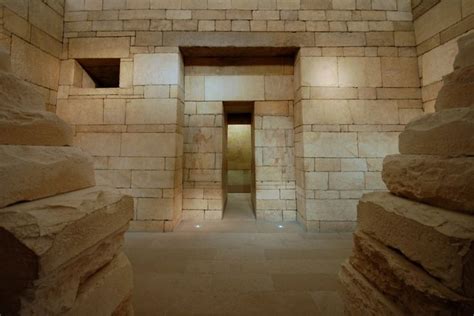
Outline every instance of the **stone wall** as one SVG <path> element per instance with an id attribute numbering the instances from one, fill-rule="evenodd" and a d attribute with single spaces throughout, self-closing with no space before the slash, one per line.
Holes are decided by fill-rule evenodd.
<path id="1" fill-rule="evenodd" d="M 222 161 L 224 128 L 223 123 L 223 101 L 256 101 L 254 105 L 254 119 L 256 179 L 256 218 L 274 220 L 296 220 L 294 191 L 295 187 L 293 149 L 293 66 L 275 65 L 277 66 L 260 66 L 220 67 L 198 66 L 186 67 L 185 85 L 186 89 L 185 124 L 185 169 L 183 211 L 184 218 L 201 219 L 221 219 L 224 203 L 224 186 L 222 182 Z M 212 192 L 216 195 L 207 197 L 205 192 Z"/>
<path id="2" fill-rule="evenodd" d="M 12 65 L 12 71 L 21 78 L 33 83 L 43 96 L 49 110 L 54 112 L 56 103 L 62 50 L 64 14 L 64 0 L 5 0 L 0 3 L 0 48 L 10 53 Z"/>
<path id="3" fill-rule="evenodd" d="M 433 112 L 435 103 L 438 93 L 442 86 L 442 78 L 453 71 L 453 65 L 455 58 L 459 51 L 457 41 L 462 35 L 472 31 L 474 28 L 474 2 L 471 0 L 417 0 L 413 1 L 414 23 L 416 39 L 417 51 L 419 58 L 420 75 L 422 79 L 422 93 L 424 108 L 426 112 Z"/>
<path id="4" fill-rule="evenodd" d="M 61 85 L 60 97 L 66 105 L 74 99 L 81 99 L 80 106 L 69 106 L 77 113 L 70 116 L 89 119 L 91 113 L 98 109 L 97 121 L 78 124 L 77 141 L 82 147 L 100 149 L 108 147 L 115 139 L 116 149 L 110 153 L 96 154 L 102 172 L 124 180 L 122 186 L 136 197 L 137 209 L 136 219 L 142 221 L 142 227 L 173 218 L 159 215 L 161 211 L 156 199 L 169 199 L 167 186 L 134 190 L 134 174 L 160 177 L 167 167 L 152 165 L 149 170 L 137 161 L 140 171 L 136 171 L 129 165 L 121 170 L 111 163 L 115 158 L 135 154 L 135 149 L 127 152 L 124 141 L 137 133 L 137 126 L 158 138 L 168 133 L 181 138 L 179 116 L 164 123 L 164 129 L 176 126 L 176 130 L 149 130 L 150 111 L 163 111 L 151 105 L 161 106 L 164 101 L 146 101 L 150 99 L 185 100 L 180 94 L 204 93 L 204 98 L 195 100 L 186 106 L 187 124 L 195 124 L 199 135 L 184 134 L 184 147 L 187 154 L 192 150 L 214 158 L 214 164 L 184 169 L 185 185 L 193 202 L 184 199 L 185 212 L 195 209 L 186 206 L 196 202 L 200 205 L 192 217 L 219 218 L 223 202 L 220 190 L 222 145 L 217 132 L 221 130 L 222 100 L 241 100 L 239 92 L 246 91 L 245 101 L 270 102 L 267 108 L 276 109 L 256 116 L 256 154 L 261 153 L 261 171 L 257 170 L 257 210 L 260 218 L 294 218 L 295 210 L 293 192 L 297 187 L 299 219 L 311 230 L 351 229 L 355 221 L 355 205 L 362 192 L 386 189 L 380 179 L 381 161 L 386 154 L 396 152 L 398 133 L 407 121 L 423 113 L 410 0 L 210 0 L 206 1 L 180 0 L 111 0 L 77 1 L 66 1 L 64 43 L 68 50 L 64 60 L 79 58 L 85 55 L 97 58 L 121 58 L 121 87 L 116 89 L 80 89 L 69 83 Z M 180 58 L 178 47 L 211 47 L 301 47 L 294 70 L 295 94 L 294 101 L 289 98 L 266 99 L 264 88 L 267 69 L 255 76 L 243 73 L 237 76 L 208 73 L 211 79 L 207 86 L 187 82 L 184 87 L 175 80 L 180 74 L 172 71 L 173 82 L 166 81 L 171 74 L 158 69 L 178 64 L 165 58 L 154 64 L 151 56 L 171 54 L 175 60 Z M 277 162 L 265 158 L 265 154 L 276 150 L 284 156 L 294 148 L 296 172 L 290 154 Z M 153 158 L 178 158 L 164 155 L 160 152 L 162 143 L 152 141 L 144 147 L 153 152 Z M 209 151 L 196 146 L 195 139 L 213 138 Z M 139 210 L 142 199 L 149 202 L 150 211 L 144 217 Z M 105 105 L 116 99 L 121 99 L 121 106 Z M 147 103 L 148 110 L 133 105 Z M 181 169 L 176 165 L 173 174 L 179 174 Z M 274 142 L 277 149 L 264 147 Z M 289 111 L 278 112 L 280 105 Z M 116 114 L 120 123 L 113 123 Z M 259 136 L 265 140 L 259 146 Z M 283 106 L 278 100 L 288 101 Z M 197 179 L 187 178 L 193 174 Z M 174 145 L 179 148 L 179 140 Z"/>

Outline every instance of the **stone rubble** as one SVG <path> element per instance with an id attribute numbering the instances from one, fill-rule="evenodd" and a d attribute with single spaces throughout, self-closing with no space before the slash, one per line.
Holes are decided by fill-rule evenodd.
<path id="1" fill-rule="evenodd" d="M 380 192 L 365 194 L 360 200 L 358 206 L 358 227 L 354 235 L 353 254 L 342 267 L 339 274 L 347 315 L 472 315 L 474 311 L 474 125 L 474 107 L 471 103 L 474 60 L 467 52 L 473 52 L 474 40 L 460 39 L 459 44 L 460 52 L 455 64 L 455 72 L 445 77 L 445 85 L 441 90 L 436 108 L 438 112 L 426 115 L 409 123 L 399 137 L 400 155 L 389 155 L 384 159 L 382 177 L 390 192 Z"/>
<path id="2" fill-rule="evenodd" d="M 80 149 L 68 146 L 72 144 L 73 129 L 51 112 L 46 112 L 46 106 L 40 94 L 30 85 L 8 72 L 10 68 L 7 55 L 0 53 L 0 257 L 3 263 L 0 272 L 0 315 L 133 315 L 131 300 L 133 285 L 133 272 L 129 261 L 123 253 L 124 234 L 133 215 L 133 198 L 121 194 L 117 189 L 95 186 L 93 159 Z"/>

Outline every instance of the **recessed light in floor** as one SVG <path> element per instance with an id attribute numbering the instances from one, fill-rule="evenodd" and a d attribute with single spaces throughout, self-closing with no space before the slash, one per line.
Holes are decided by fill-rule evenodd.
<path id="1" fill-rule="evenodd" d="M 278 225 L 278 228 L 284 228 L 284 226 L 282 225 Z"/>
<path id="2" fill-rule="evenodd" d="M 198 224 L 194 226 L 196 227 L 194 228 L 198 228 L 202 227 Z"/>

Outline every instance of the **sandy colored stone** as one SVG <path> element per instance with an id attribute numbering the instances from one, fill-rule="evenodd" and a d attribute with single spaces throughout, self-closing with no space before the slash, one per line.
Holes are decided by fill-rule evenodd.
<path id="1" fill-rule="evenodd" d="M 382 175 L 385 183 L 390 191 L 394 194 L 436 206 L 449 209 L 474 213 L 474 157 L 469 157 L 449 158 L 436 156 L 420 155 L 390 155 L 385 158 Z"/>
<path id="2" fill-rule="evenodd" d="M 364 195 L 361 199 L 358 206 L 358 214 L 359 230 L 390 247 L 399 251 L 406 257 L 420 266 L 435 278 L 439 279 L 441 283 L 462 295 L 474 298 L 474 290 L 472 286 L 474 278 L 474 250 L 472 246 L 474 238 L 474 216 L 449 211 L 397 197 L 389 193 L 379 192 Z"/>
<path id="3" fill-rule="evenodd" d="M 345 315 L 404 315 L 403 311 L 398 308 L 393 302 L 388 299 L 381 293 L 361 274 L 356 270 L 346 261 L 342 266 L 339 275 L 339 280 L 341 285 L 340 289 L 345 306 Z"/>
<path id="4" fill-rule="evenodd" d="M 5 145 L 24 145 L 47 146 L 61 146 L 72 145 L 73 141 L 73 132 L 72 128 L 53 113 L 44 111 L 25 111 L 18 107 L 14 108 L 5 104 L 0 104 L 0 144 Z"/>
<path id="5" fill-rule="evenodd" d="M 462 37 L 457 41 L 459 50 L 459 54 L 457 55 L 453 66 L 456 69 L 462 69 L 466 67 L 470 67 L 474 65 L 474 33 L 470 33 L 467 35 Z M 468 2 L 468 0 L 464 0 L 462 1 Z M 474 7 L 471 3 L 471 7 Z"/>
<path id="6" fill-rule="evenodd" d="M 75 315 L 79 316 L 86 315 L 112 315 L 124 300 L 128 300 L 133 289 L 133 271 L 130 263 L 125 254 L 120 253 L 111 263 L 92 276 L 81 286 L 79 295 L 74 306 L 63 315 Z"/>
<path id="7" fill-rule="evenodd" d="M 451 74 L 444 77 L 444 81 L 443 86 L 437 97 L 435 107 L 436 111 L 452 108 L 465 107 L 474 106 L 474 66 L 472 66 L 467 68 L 456 70 Z"/>
<path id="8" fill-rule="evenodd" d="M 416 120 L 409 123 L 406 127 L 405 131 L 400 134 L 399 141 L 400 154 L 418 154 L 451 156 L 474 155 L 474 107 L 462 108 L 451 109 L 426 115 Z"/>
<path id="9" fill-rule="evenodd" d="M 408 260 L 402 255 L 385 246 L 381 243 L 361 232 L 354 233 L 354 244 L 353 253 L 350 259 L 351 265 L 361 273 L 385 295 L 408 314 L 415 315 L 449 315 L 456 310 L 459 310 L 463 304 L 466 304 L 467 300 L 461 296 L 444 286 L 437 280 L 429 275 L 425 271 Z"/>
<path id="10" fill-rule="evenodd" d="M 24 110 L 32 110 L 39 111 L 46 110 L 45 102 L 41 94 L 30 84 L 20 79 L 13 74 L 2 71 L 0 71 L 0 108 L 4 108 L 6 106 L 13 108 L 18 108 Z"/>
<path id="11" fill-rule="evenodd" d="M 0 145 L 0 208 L 17 202 L 24 201 L 34 200 L 88 187 L 93 186 L 95 183 L 92 159 L 78 148 L 66 147 L 34 146 L 20 146 Z"/>

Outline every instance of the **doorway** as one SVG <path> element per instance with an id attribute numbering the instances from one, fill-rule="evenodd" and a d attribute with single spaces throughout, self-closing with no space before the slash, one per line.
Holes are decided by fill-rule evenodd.
<path id="1" fill-rule="evenodd" d="M 226 200 L 223 217 L 226 220 L 255 220 L 255 174 L 254 151 L 253 102 L 224 102 L 224 123 L 225 121 L 224 136 L 223 183 Z"/>

